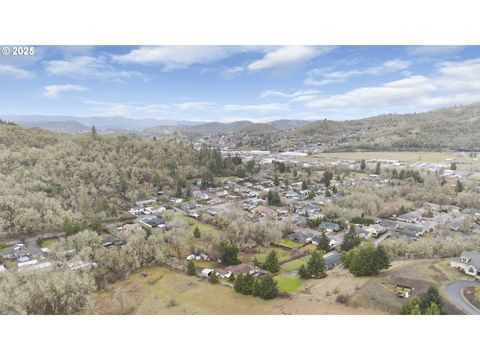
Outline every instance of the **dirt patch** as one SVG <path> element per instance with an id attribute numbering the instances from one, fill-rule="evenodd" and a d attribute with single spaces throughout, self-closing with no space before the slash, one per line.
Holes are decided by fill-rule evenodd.
<path id="1" fill-rule="evenodd" d="M 175 288 L 176 291 L 180 293 L 182 293 L 188 290 L 198 286 L 198 282 L 190 281 L 187 282 L 182 284 L 181 284 Z"/>

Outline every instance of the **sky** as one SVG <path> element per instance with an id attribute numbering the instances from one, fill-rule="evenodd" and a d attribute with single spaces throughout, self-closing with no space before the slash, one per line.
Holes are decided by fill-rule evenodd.
<path id="1" fill-rule="evenodd" d="M 35 46 L 33 55 L 14 56 L 0 54 L 0 114 L 16 115 L 122 116 L 134 119 L 147 118 L 177 120 L 230 122 L 240 120 L 263 122 L 279 119 L 293 119 L 316 120 L 320 119 L 343 120 L 357 119 L 379 114 L 417 112 L 480 101 L 480 46 L 291 46 Z"/>

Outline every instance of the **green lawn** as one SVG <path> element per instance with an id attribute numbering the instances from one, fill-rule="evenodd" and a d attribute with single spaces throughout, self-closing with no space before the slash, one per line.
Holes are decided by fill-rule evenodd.
<path id="1" fill-rule="evenodd" d="M 266 259 L 268 255 L 272 250 L 276 252 L 279 262 L 287 261 L 290 257 L 290 251 L 285 249 L 277 248 L 265 248 L 260 252 L 251 257 L 252 258 L 252 260 L 255 255 L 260 262 L 264 262 Z"/>
<path id="2" fill-rule="evenodd" d="M 279 290 L 284 292 L 293 293 L 297 292 L 300 287 L 302 283 L 302 282 L 298 277 L 287 275 L 279 275 L 273 278 L 278 282 L 278 284 Z"/>
<path id="3" fill-rule="evenodd" d="M 7 268 L 11 270 L 11 269 L 15 269 L 16 268 L 16 264 L 17 264 L 15 260 L 7 259 L 6 258 L 3 262 L 3 263 L 5 266 Z"/>
<path id="4" fill-rule="evenodd" d="M 220 231 L 213 226 L 212 225 L 203 223 L 200 221 L 190 217 L 182 214 L 177 217 L 188 222 L 189 226 L 188 230 L 193 232 L 193 231 L 197 226 L 199 229 L 201 234 L 205 234 L 218 235 Z"/>
<path id="5" fill-rule="evenodd" d="M 56 237 L 55 238 L 39 239 L 37 242 L 38 246 L 42 248 L 49 248 L 60 239 Z"/>
<path id="6" fill-rule="evenodd" d="M 281 270 L 284 271 L 293 271 L 298 270 L 301 266 L 302 265 L 306 265 L 310 257 L 310 255 L 308 255 L 288 262 L 283 264 L 281 267 Z"/>
<path id="7" fill-rule="evenodd" d="M 284 246 L 290 248 L 296 248 L 301 246 L 301 244 L 293 240 L 288 239 L 284 239 L 279 242 L 279 245 Z"/>

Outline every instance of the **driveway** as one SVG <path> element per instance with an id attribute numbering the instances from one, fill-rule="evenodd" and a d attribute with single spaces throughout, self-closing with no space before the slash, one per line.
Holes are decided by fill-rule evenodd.
<path id="1" fill-rule="evenodd" d="M 467 301 L 463 294 L 463 288 L 471 286 L 480 287 L 480 282 L 474 280 L 470 281 L 462 280 L 449 283 L 446 287 L 446 291 L 448 299 L 458 308 L 467 314 L 474 315 L 480 315 L 480 310 L 476 308 Z"/>

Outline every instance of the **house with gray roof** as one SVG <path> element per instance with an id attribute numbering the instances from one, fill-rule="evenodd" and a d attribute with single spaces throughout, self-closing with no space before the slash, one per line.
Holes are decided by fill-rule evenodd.
<path id="1" fill-rule="evenodd" d="M 480 279 L 480 253 L 476 251 L 463 251 L 459 257 L 455 257 L 451 259 L 450 266 L 458 269 L 463 271 L 468 275 L 473 276 L 478 279 Z"/>

